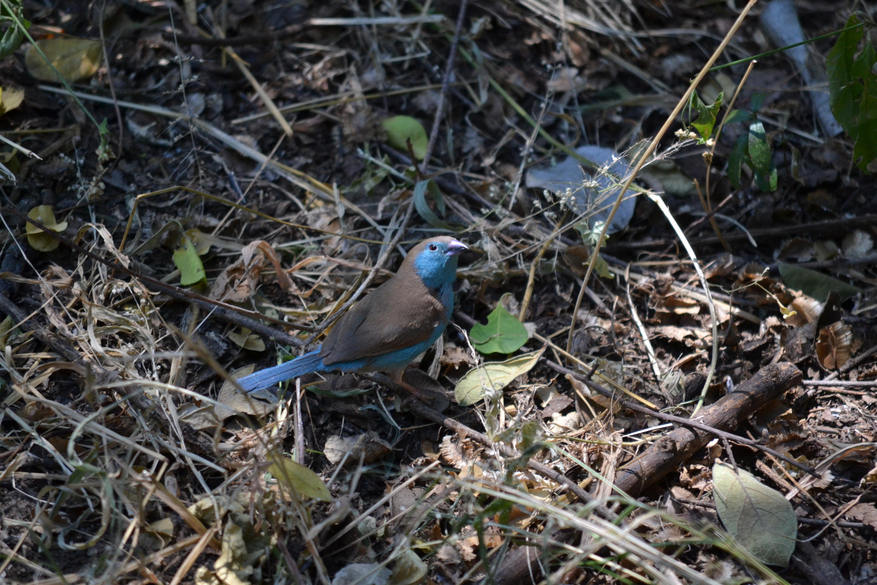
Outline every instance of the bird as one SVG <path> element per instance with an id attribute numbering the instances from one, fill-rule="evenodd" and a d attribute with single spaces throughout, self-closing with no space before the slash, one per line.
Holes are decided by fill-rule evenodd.
<path id="1" fill-rule="evenodd" d="M 407 365 L 436 342 L 448 325 L 454 306 L 453 284 L 455 280 L 459 254 L 468 249 L 466 245 L 452 237 L 440 236 L 423 241 L 411 249 L 394 276 L 373 291 L 344 314 L 330 331 L 319 348 L 285 363 L 258 371 L 239 379 L 238 384 L 247 392 L 256 392 L 312 372 L 330 372 L 381 371 L 389 373 L 395 382 L 417 395 L 417 391 L 402 381 L 402 373 Z"/>

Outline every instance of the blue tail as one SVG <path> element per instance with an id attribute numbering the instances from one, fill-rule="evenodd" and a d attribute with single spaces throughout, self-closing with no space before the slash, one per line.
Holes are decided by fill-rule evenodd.
<path id="1" fill-rule="evenodd" d="M 255 392 L 272 386 L 280 382 L 298 377 L 311 372 L 323 371 L 325 367 L 319 355 L 321 349 L 318 349 L 292 360 L 276 366 L 258 371 L 242 378 L 237 381 L 246 392 Z"/>

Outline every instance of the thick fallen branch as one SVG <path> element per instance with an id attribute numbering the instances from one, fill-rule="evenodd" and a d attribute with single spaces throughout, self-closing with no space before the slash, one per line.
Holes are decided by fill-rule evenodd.
<path id="1" fill-rule="evenodd" d="M 666 474 L 675 469 L 716 435 L 709 427 L 720 433 L 735 429 L 737 425 L 769 401 L 778 397 L 802 379 L 802 373 L 792 364 L 768 365 L 717 402 L 703 409 L 693 422 L 703 428 L 680 427 L 659 440 L 639 457 L 616 472 L 615 486 L 634 498 Z M 544 575 L 540 561 L 542 552 L 538 547 L 523 546 L 511 551 L 496 570 L 494 582 L 500 585 L 538 582 Z M 649 410 L 623 400 L 626 407 L 644 411 Z M 559 371 L 571 372 L 549 361 L 548 365 Z M 667 417 L 663 413 L 652 413 Z"/>
<path id="2" fill-rule="evenodd" d="M 704 423 L 700 418 L 691 419 L 656 411 L 631 401 L 618 398 L 616 393 L 601 386 L 587 377 L 547 360 L 546 365 L 558 372 L 572 377 L 627 409 L 664 421 L 705 432 L 709 435 L 718 437 L 724 440 L 746 445 L 762 451 L 799 469 L 815 477 L 821 477 L 820 473 L 812 467 L 807 466 L 792 458 L 768 447 L 755 440 L 740 436 Z"/>
<path id="3" fill-rule="evenodd" d="M 694 420 L 702 424 L 724 431 L 734 430 L 738 425 L 766 403 L 777 398 L 791 387 L 802 382 L 802 373 L 792 364 L 775 364 L 766 366 L 753 377 L 737 386 L 734 390 L 715 403 L 703 409 Z M 686 427 L 680 427 L 657 441 L 641 455 L 617 471 L 615 485 L 620 490 L 634 497 L 668 473 L 674 470 L 715 436 L 705 430 Z"/>

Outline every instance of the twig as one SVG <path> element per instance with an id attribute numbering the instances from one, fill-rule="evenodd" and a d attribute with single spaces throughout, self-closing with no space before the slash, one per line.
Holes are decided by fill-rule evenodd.
<path id="1" fill-rule="evenodd" d="M 829 380 L 804 380 L 801 384 L 805 386 L 816 387 L 830 387 L 828 388 L 843 387 L 873 388 L 877 386 L 877 380 L 863 381 L 851 381 Z"/>
<path id="2" fill-rule="evenodd" d="M 487 435 L 474 430 L 462 423 L 444 415 L 415 400 L 410 405 L 410 410 L 415 414 L 460 434 L 471 438 L 488 447 L 499 451 L 507 457 L 520 458 L 523 456 L 515 450 L 503 444 L 491 441 Z M 527 466 L 568 489 L 585 503 L 594 503 L 594 499 L 582 488 L 564 475 L 555 471 L 549 467 L 528 457 Z M 596 505 L 595 510 L 607 520 L 613 521 L 618 516 L 601 505 Z"/>
<path id="3" fill-rule="evenodd" d="M 631 264 L 628 263 L 625 270 L 625 288 L 626 296 L 630 309 L 631 317 L 640 335 L 650 363 L 652 367 L 656 382 L 663 387 L 663 373 L 658 362 L 657 356 L 651 343 L 644 325 L 639 317 L 636 307 L 633 301 L 630 289 L 630 270 Z"/>
<path id="4" fill-rule="evenodd" d="M 555 231 L 552 235 L 547 238 L 538 252 L 536 257 L 532 262 L 524 295 L 521 304 L 518 320 L 522 322 L 525 320 L 527 310 L 532 297 L 535 283 L 536 272 L 539 264 L 547 251 L 554 241 L 558 233 Z M 562 225 L 566 217 L 566 212 L 558 223 L 558 225 Z"/>
<path id="5" fill-rule="evenodd" d="M 865 215 L 857 217 L 833 219 L 784 227 L 753 229 L 747 234 L 737 232 L 725 235 L 725 240 L 730 243 L 746 240 L 751 237 L 761 240 L 766 239 L 778 239 L 790 236 L 800 236 L 804 234 L 831 234 L 846 235 L 850 229 L 859 228 L 869 228 L 877 224 L 877 215 Z M 616 242 L 612 245 L 613 249 L 627 249 L 631 250 L 674 245 L 676 241 L 662 238 L 648 241 Z M 714 235 L 700 238 L 693 238 L 689 240 L 693 246 L 712 245 L 718 243 L 718 239 Z"/>
<path id="6" fill-rule="evenodd" d="M 431 130 L 427 148 L 420 168 L 422 174 L 426 174 L 426 170 L 436 141 L 443 111 L 446 96 L 453 72 L 455 57 L 461 31 L 463 27 L 468 0 L 462 0 L 460 4 L 457 20 L 455 26 L 455 31 L 449 52 L 446 68 L 439 97 L 433 124 Z"/>
<path id="7" fill-rule="evenodd" d="M 718 318 L 708 282 L 693 249 L 672 214 L 666 203 L 659 195 L 647 195 L 657 204 L 676 233 L 683 246 L 691 259 L 693 267 L 701 282 L 710 314 L 712 341 L 712 353 L 707 375 L 698 401 L 693 414 L 697 413 L 703 405 L 708 390 L 717 367 L 719 342 L 718 337 Z"/>
<path id="8" fill-rule="evenodd" d="M 28 222 L 40 228 L 46 234 L 79 253 L 106 266 L 139 280 L 152 289 L 167 294 L 173 298 L 187 302 L 192 302 L 211 311 L 215 316 L 249 329 L 263 336 L 276 339 L 284 343 L 295 346 L 304 345 L 301 340 L 282 331 L 268 327 L 255 319 L 266 321 L 285 327 L 292 325 L 254 312 L 248 311 L 169 285 L 158 280 L 132 270 L 120 264 L 108 261 L 68 240 L 39 222 L 26 216 L 15 208 L 3 208 L 4 212 L 9 211 Z M 292 324 L 296 328 L 309 331 L 311 326 L 300 324 Z"/>
<path id="9" fill-rule="evenodd" d="M 570 351 L 576 326 L 577 316 L 584 294 L 584 289 L 587 285 L 594 268 L 601 245 L 605 241 L 609 227 L 623 199 L 624 195 L 630 187 L 634 179 L 657 147 L 659 142 L 666 133 L 678 114 L 687 103 L 692 93 L 724 50 L 739 28 L 757 0 L 749 0 L 719 46 L 707 61 L 666 120 L 662 127 L 640 156 L 619 192 L 619 195 L 606 220 L 596 245 L 573 310 L 569 331 L 566 350 Z"/>
<path id="10" fill-rule="evenodd" d="M 562 374 L 569 375 L 605 396 L 621 404 L 624 408 L 662 420 L 705 432 L 764 451 L 812 475 L 819 477 L 816 470 L 782 454 L 753 440 L 688 419 L 653 410 L 618 397 L 618 395 L 576 372 L 566 368 L 549 360 L 545 360 L 547 366 Z"/>

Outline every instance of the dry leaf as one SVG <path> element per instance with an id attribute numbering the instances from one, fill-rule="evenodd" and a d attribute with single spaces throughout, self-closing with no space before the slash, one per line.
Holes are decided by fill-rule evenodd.
<path id="1" fill-rule="evenodd" d="M 440 450 L 441 452 L 442 459 L 454 467 L 462 467 L 465 462 L 465 457 L 461 448 L 450 435 L 447 435 L 443 438 Z"/>
<path id="2" fill-rule="evenodd" d="M 3 92 L 0 95 L 0 115 L 10 112 L 20 106 L 23 101 L 25 95 L 23 90 L 14 88 L 5 87 L 0 89 Z"/>
<path id="3" fill-rule="evenodd" d="M 714 498 L 718 515 L 731 535 L 761 561 L 772 565 L 787 566 L 795 545 L 797 533 L 797 518 L 790 504 L 781 493 L 759 482 L 753 475 L 742 469 L 735 469 L 718 461 L 713 468 Z"/>
<path id="4" fill-rule="evenodd" d="M 873 529 L 877 529 L 877 510 L 873 503 L 859 503 L 849 509 L 845 515 L 849 519 L 861 522 L 869 526 Z"/>
<path id="5" fill-rule="evenodd" d="M 65 37 L 57 37 L 38 41 L 36 46 L 32 45 L 28 47 L 25 57 L 26 66 L 30 75 L 41 81 L 52 82 L 58 82 L 58 72 L 70 83 L 81 81 L 89 78 L 97 72 L 102 59 L 102 46 L 100 41 Z M 45 59 L 36 48 L 42 49 Z"/>
<path id="6" fill-rule="evenodd" d="M 244 247 L 241 252 L 241 259 L 229 266 L 219 275 L 211 288 L 209 296 L 214 299 L 221 299 L 227 302 L 242 302 L 250 298 L 255 290 L 259 277 L 264 269 L 266 258 L 273 266 L 277 276 L 278 283 L 282 290 L 287 291 L 292 290 L 294 286 L 288 274 L 283 270 L 279 258 L 273 248 L 263 240 L 257 240 Z"/>
<path id="7" fill-rule="evenodd" d="M 509 384 L 516 378 L 528 372 L 536 363 L 544 351 L 543 349 L 536 352 L 520 355 L 501 362 L 488 362 L 469 371 L 457 384 L 454 392 L 458 403 L 464 406 L 474 404 L 483 399 L 485 388 L 489 383 L 495 391 L 499 391 Z"/>
<path id="8" fill-rule="evenodd" d="M 833 370 L 841 367 L 851 358 L 853 340 L 852 329 L 841 321 L 838 321 L 819 331 L 819 336 L 816 342 L 816 354 L 821 365 L 826 369 Z"/>
<path id="9" fill-rule="evenodd" d="M 361 464 L 369 465 L 380 460 L 392 451 L 392 446 L 382 439 L 374 432 L 353 437 L 342 437 L 334 434 L 327 439 L 323 450 L 324 454 L 333 465 L 343 461 L 345 467 L 355 468 Z"/>
<path id="10" fill-rule="evenodd" d="M 51 252 L 58 248 L 61 243 L 46 233 L 40 227 L 28 222 L 26 228 L 28 243 L 35 249 L 42 252 Z M 28 217 L 40 223 L 47 228 L 56 232 L 62 232 L 68 225 L 66 221 L 57 223 L 51 206 L 45 205 L 33 207 L 28 213 Z"/>
<path id="11" fill-rule="evenodd" d="M 796 298 L 788 305 L 788 310 L 796 312 L 784 321 L 792 327 L 799 327 L 809 323 L 815 323 L 823 311 L 826 304 L 810 297 L 805 295 L 801 295 Z"/>
<path id="12" fill-rule="evenodd" d="M 266 347 L 265 344 L 258 335 L 253 333 L 250 329 L 243 327 L 239 330 L 236 330 L 228 333 L 227 337 L 236 345 L 245 349 L 258 352 L 265 351 Z"/>
<path id="13" fill-rule="evenodd" d="M 861 230 L 855 230 L 845 236 L 842 243 L 842 247 L 845 257 L 853 259 L 857 259 L 864 258 L 870 255 L 874 247 L 872 238 L 869 234 Z"/>

